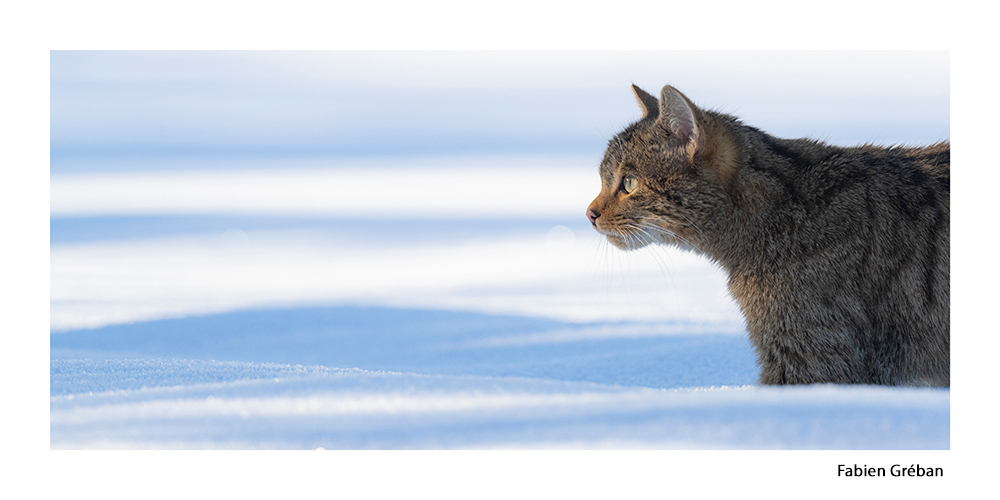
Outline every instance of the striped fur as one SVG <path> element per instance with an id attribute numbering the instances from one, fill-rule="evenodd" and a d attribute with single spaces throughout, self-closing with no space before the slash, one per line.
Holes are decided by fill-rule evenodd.
<path id="1" fill-rule="evenodd" d="M 949 386 L 949 197 L 950 145 L 944 142 L 923 148 L 865 146 L 844 148 L 806 139 L 778 139 L 724 114 L 699 109 L 677 90 L 666 86 L 657 99 L 634 86 L 644 117 L 611 140 L 600 167 L 602 190 L 587 211 L 595 228 L 621 249 L 634 249 L 650 244 L 673 244 L 701 253 L 727 271 L 729 290 L 741 308 L 761 369 L 761 384 L 834 383 Z M 636 177 L 639 186 L 628 194 L 622 187 L 625 177 Z"/>

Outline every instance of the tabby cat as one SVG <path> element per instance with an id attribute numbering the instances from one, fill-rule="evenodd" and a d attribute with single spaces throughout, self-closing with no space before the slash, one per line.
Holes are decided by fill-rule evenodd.
<path id="1" fill-rule="evenodd" d="M 728 288 L 742 311 L 761 370 L 761 384 L 804 384 L 817 383 L 949 386 L 949 213 L 950 145 L 946 141 L 923 148 L 863 146 L 844 148 L 806 139 L 780 139 L 746 125 L 732 116 L 700 109 L 672 86 L 664 86 L 658 99 L 633 85 L 644 116 L 611 140 L 600 166 L 602 190 L 586 211 L 590 221 L 613 245 L 630 251 L 651 244 L 671 244 L 700 253 L 723 268 L 728 275 Z"/>

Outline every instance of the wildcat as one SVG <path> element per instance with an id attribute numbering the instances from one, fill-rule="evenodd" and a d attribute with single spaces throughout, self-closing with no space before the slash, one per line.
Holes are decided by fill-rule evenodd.
<path id="1" fill-rule="evenodd" d="M 672 86 L 664 86 L 659 99 L 632 85 L 644 116 L 611 140 L 600 166 L 602 190 L 586 211 L 591 224 L 615 246 L 628 250 L 651 244 L 670 244 L 701 253 L 728 273 L 728 288 L 741 310 L 761 368 L 761 384 L 803 384 L 816 383 L 950 386 L 949 307 L 949 215 L 950 143 L 944 142 L 922 148 L 835 147 L 810 139 L 779 139 L 721 113 L 700 109 Z"/>

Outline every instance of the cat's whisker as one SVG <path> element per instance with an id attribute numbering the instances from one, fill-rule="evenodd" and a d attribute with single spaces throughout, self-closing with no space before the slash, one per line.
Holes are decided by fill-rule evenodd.
<path id="1" fill-rule="evenodd" d="M 641 247 L 650 242 L 648 236 L 642 228 L 632 223 L 626 223 L 622 228 L 630 247 Z"/>
<path id="2" fill-rule="evenodd" d="M 663 249 L 655 245 L 649 245 L 644 248 L 650 253 L 656 262 L 661 274 L 667 282 L 668 280 L 672 286 L 676 287 L 670 268 L 664 260 L 662 255 L 658 252 Z"/>
<path id="3" fill-rule="evenodd" d="M 599 264 L 597 269 L 598 273 L 601 277 L 601 286 L 606 290 L 610 287 L 610 283 L 608 281 L 609 272 L 608 261 L 608 239 L 602 236 L 601 237 L 601 242 L 598 246 L 600 257 Z"/>
<path id="4" fill-rule="evenodd" d="M 646 221 L 641 221 L 640 224 L 643 224 L 647 227 L 666 234 L 686 244 L 692 248 L 697 249 L 700 248 L 689 240 L 681 236 L 675 232 L 665 227 L 659 225 L 652 222 Z"/>
<path id="5" fill-rule="evenodd" d="M 679 220 L 672 219 L 662 215 L 651 215 L 646 217 L 647 220 L 661 221 L 673 225 L 680 225 L 691 229 L 695 231 L 703 238 L 705 237 L 703 231 L 687 217 L 683 215 L 679 215 L 687 222 L 682 224 Z"/>
<path id="6" fill-rule="evenodd" d="M 628 247 L 633 248 L 647 247 L 652 241 L 646 231 L 634 224 L 630 223 L 625 223 L 620 226 L 621 234 Z M 626 257 L 629 266 L 627 270 L 622 270 L 631 275 L 633 272 L 633 257 L 631 253 L 626 253 Z"/>
<path id="7" fill-rule="evenodd" d="M 622 286 L 625 291 L 627 296 L 627 285 L 625 281 L 625 267 L 622 262 L 622 254 L 625 252 L 617 252 L 617 258 L 619 266 L 621 273 Z"/>
<path id="8" fill-rule="evenodd" d="M 690 222 L 690 220 L 683 216 L 686 222 L 682 222 L 676 219 L 670 218 L 666 216 L 657 214 L 650 214 L 644 217 L 644 220 L 648 222 L 661 222 L 670 225 L 677 226 L 681 226 L 695 230 L 700 234 L 702 234 L 700 229 L 697 226 Z"/>
<path id="9" fill-rule="evenodd" d="M 665 279 L 668 279 L 673 283 L 672 275 L 668 278 L 669 268 L 657 252 L 660 248 L 654 236 L 650 234 L 648 230 L 641 226 L 649 226 L 649 224 L 643 224 L 641 220 L 639 226 L 635 226 L 643 237 L 645 244 L 641 246 L 648 251 L 652 255 Z M 661 229 L 655 226 L 653 227 L 657 229 Z"/>
<path id="10" fill-rule="evenodd" d="M 615 251 L 622 272 L 645 271 L 650 265 L 642 256 L 626 255 L 628 270 L 619 250 L 647 248 L 664 274 L 670 272 L 666 262 L 675 254 L 658 248 L 661 244 L 699 253 L 728 273 L 729 291 L 742 310 L 761 368 L 762 384 L 848 383 L 949 386 L 949 220 L 950 146 L 947 141 L 923 148 L 863 146 L 848 149 L 806 139 L 784 140 L 743 124 L 734 117 L 700 109 L 673 87 L 664 86 L 658 98 L 632 85 L 644 117 L 610 140 L 600 167 L 602 190 L 588 208 L 588 215 L 606 238 L 604 252 Z M 763 201 L 751 207 L 730 203 L 733 195 Z M 891 238 L 872 237 L 879 230 L 891 230 Z M 858 207 L 857 198 L 864 197 L 866 206 Z"/>
<path id="11" fill-rule="evenodd" d="M 682 236 L 674 230 L 662 226 L 658 224 L 654 224 L 658 229 L 666 233 L 672 237 L 678 240 L 683 242 L 692 248 L 697 250 L 701 247 L 689 239 Z M 695 227 L 693 228 L 704 238 L 703 233 Z M 669 222 L 673 225 L 678 225 L 675 221 Z M 685 225 L 684 225 L 684 227 L 690 227 Z"/>
<path id="12" fill-rule="evenodd" d="M 614 271 L 612 254 L 613 248 L 609 240 L 605 239 L 604 249 L 605 277 L 605 288 L 610 291 L 614 283 Z"/>
<path id="13" fill-rule="evenodd" d="M 688 223 L 687 226 L 693 229 L 698 232 L 698 233 L 704 240 L 705 236 L 705 235 L 701 229 L 692 221 L 687 217 L 683 215 L 681 215 L 685 220 Z"/>

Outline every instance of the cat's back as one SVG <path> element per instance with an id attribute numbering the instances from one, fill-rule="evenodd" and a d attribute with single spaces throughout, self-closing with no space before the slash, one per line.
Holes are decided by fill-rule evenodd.
<path id="1" fill-rule="evenodd" d="M 948 202 L 948 194 L 950 190 L 950 143 L 946 142 L 942 142 L 933 145 L 921 148 L 909 148 L 905 150 L 906 156 L 913 161 L 914 165 L 929 176 L 943 191 L 945 195 L 945 203 Z"/>
<path id="2" fill-rule="evenodd" d="M 926 237 L 928 241 L 939 240 L 943 236 L 947 241 L 950 213 L 950 144 L 939 143 L 925 147 L 882 147 L 868 145 L 844 149 L 839 158 L 830 169 L 828 176 L 837 178 L 837 182 L 847 191 L 863 192 L 867 218 L 881 219 L 882 224 L 895 224 L 897 228 L 908 227 L 916 232 L 910 235 L 918 239 L 910 244 L 919 246 L 918 241 Z M 893 232 L 883 228 L 883 234 Z"/>
<path id="3" fill-rule="evenodd" d="M 893 224 L 915 219 L 947 218 L 950 202 L 950 143 L 943 142 L 924 147 L 885 147 L 870 145 L 851 147 L 832 146 L 812 139 L 780 139 L 752 129 L 750 145 L 755 150 L 745 172 L 751 184 L 764 187 L 768 208 L 758 215 L 780 219 L 793 218 L 792 226 L 801 228 L 815 224 L 846 224 L 845 228 L 858 227 L 852 223 L 881 218 L 883 223 Z"/>
<path id="4" fill-rule="evenodd" d="M 934 189 L 940 188 L 948 193 L 950 174 L 950 144 L 945 141 L 924 147 L 907 147 L 901 146 L 885 147 L 869 145 L 843 149 L 845 157 L 853 162 L 857 162 L 861 168 L 871 169 L 876 173 L 885 175 L 887 179 L 897 179 L 908 184 L 919 184 Z"/>
<path id="5" fill-rule="evenodd" d="M 773 250 L 773 254 L 782 254 L 790 261 L 813 261 L 817 252 L 826 253 L 835 248 L 850 248 L 858 261 L 872 262 L 870 256 L 879 255 L 890 261 L 904 258 L 906 254 L 934 252 L 942 262 L 947 262 L 950 214 L 950 143 L 943 142 L 924 147 L 883 147 L 871 145 L 852 147 L 831 146 L 810 139 L 778 139 L 764 135 L 763 142 L 766 153 L 757 156 L 765 160 L 751 166 L 750 177 L 756 178 L 768 194 L 764 209 L 755 214 L 763 233 L 761 239 L 771 241 L 782 248 Z"/>

